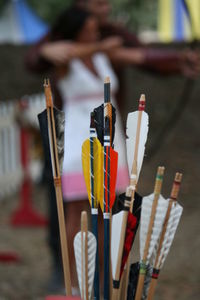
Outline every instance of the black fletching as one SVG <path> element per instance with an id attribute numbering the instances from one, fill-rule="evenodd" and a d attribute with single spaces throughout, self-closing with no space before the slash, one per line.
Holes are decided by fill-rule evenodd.
<path id="1" fill-rule="evenodd" d="M 104 139 L 104 104 L 103 104 L 98 107 L 94 109 L 94 118 L 97 135 L 98 138 L 102 145 L 103 145 Z M 115 133 L 115 129 L 116 115 L 116 110 L 112 105 L 112 132 L 111 143 L 113 144 L 114 137 Z"/>
<path id="2" fill-rule="evenodd" d="M 64 112 L 60 111 L 55 108 L 53 108 L 55 124 L 56 136 L 57 146 L 58 156 L 60 168 L 60 173 L 62 170 L 62 166 L 64 155 L 64 134 L 65 120 L 65 116 Z M 50 149 L 49 138 L 48 123 L 47 114 L 47 110 L 45 109 L 42 113 L 38 114 L 38 117 L 43 146 L 45 158 L 45 163 L 52 176 L 53 176 L 52 171 L 52 166 Z"/>
<path id="3" fill-rule="evenodd" d="M 137 285 L 138 281 L 140 265 L 139 262 L 135 262 L 137 263 L 132 264 L 130 268 L 129 279 L 127 294 L 127 300 L 131 300 L 135 299 Z M 148 290 L 151 278 L 152 272 L 152 266 L 148 265 L 147 268 L 147 272 L 145 278 L 143 291 L 142 300 L 143 300 L 147 299 Z"/>
<path id="4" fill-rule="evenodd" d="M 124 192 L 117 197 L 116 198 L 115 202 L 112 209 L 112 214 L 115 214 L 119 212 L 124 209 L 124 203 L 126 196 Z M 136 191 L 135 194 L 135 198 L 132 212 L 136 217 L 139 221 L 140 220 L 141 208 L 142 200 L 142 196 L 140 196 Z"/>

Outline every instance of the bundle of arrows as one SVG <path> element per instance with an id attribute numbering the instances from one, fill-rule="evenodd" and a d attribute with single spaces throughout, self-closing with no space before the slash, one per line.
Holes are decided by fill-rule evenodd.
<path id="1" fill-rule="evenodd" d="M 74 237 L 74 248 L 77 272 L 81 299 L 87 300 L 92 299 L 98 300 L 101 298 L 100 283 L 99 247 L 98 230 L 98 209 L 101 208 L 103 214 L 104 228 L 104 262 L 103 300 L 134 299 L 138 300 L 145 299 L 153 299 L 159 275 L 171 246 L 183 210 L 177 201 L 182 175 L 176 172 L 170 198 L 165 200 L 161 194 L 164 171 L 165 167 L 158 167 L 155 182 L 154 192 L 148 196 L 142 197 L 136 192 L 140 173 L 142 167 L 148 131 L 148 115 L 145 111 L 145 96 L 141 95 L 139 102 L 138 110 L 128 114 L 126 130 L 126 144 L 129 175 L 129 182 L 123 194 L 116 196 L 116 186 L 118 162 L 118 154 L 114 149 L 114 143 L 116 111 L 111 103 L 110 80 L 106 78 L 104 84 L 104 102 L 91 112 L 89 135 L 82 145 L 82 166 L 91 210 L 92 232 L 88 231 L 88 217 L 86 212 L 82 212 L 81 219 L 81 231 Z M 45 157 L 52 171 L 56 194 L 64 275 L 67 297 L 72 295 L 71 287 L 70 270 L 61 187 L 61 178 L 62 162 L 64 151 L 64 132 L 65 120 L 63 112 L 57 110 L 53 105 L 50 83 L 47 79 L 44 85 L 46 100 L 46 109 L 38 116 L 45 152 Z M 132 264 L 132 257 L 134 257 L 133 245 L 139 224 L 140 228 L 139 238 L 140 242 L 140 262 Z"/>

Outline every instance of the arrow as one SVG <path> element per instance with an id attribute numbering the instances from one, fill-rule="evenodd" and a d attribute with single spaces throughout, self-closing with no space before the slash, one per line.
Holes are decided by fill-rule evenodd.
<path id="1" fill-rule="evenodd" d="M 100 200 L 100 206 L 102 210 L 103 214 L 104 222 L 104 300 L 109 300 L 109 294 L 110 258 L 110 218 L 111 210 L 115 200 L 115 192 L 117 172 L 118 154 L 112 147 L 114 136 L 115 112 L 114 108 L 110 102 L 110 80 L 107 76 L 104 83 L 104 104 L 94 109 L 94 119 L 98 137 L 100 141 L 103 146 L 103 186 L 102 184 L 103 196 Z"/>
<path id="2" fill-rule="evenodd" d="M 74 247 L 76 263 L 76 267 L 78 276 L 79 287 L 81 292 L 81 299 L 86 300 L 92 299 L 91 298 L 92 290 L 94 278 L 95 270 L 95 263 L 97 244 L 95 236 L 90 232 L 88 231 L 87 218 L 87 214 L 84 210 L 81 215 L 81 232 L 77 233 L 74 239 Z"/>
<path id="3" fill-rule="evenodd" d="M 121 277 L 130 251 L 134 240 L 135 233 L 139 224 L 138 220 L 141 218 L 139 216 L 140 212 L 140 208 L 142 199 L 136 192 L 135 197 L 135 203 L 134 208 L 136 208 L 135 215 L 129 212 L 131 200 L 131 196 L 132 188 L 128 187 L 126 193 L 120 195 L 116 200 L 113 208 L 111 240 L 111 254 L 112 266 L 113 284 L 113 288 L 112 299 L 115 300 L 119 299 L 119 290 Z"/>
<path id="4" fill-rule="evenodd" d="M 98 300 L 100 299 L 99 290 L 99 270 L 98 247 L 98 209 L 99 201 L 102 197 L 101 192 L 102 194 L 102 182 L 103 178 L 102 161 L 102 152 L 103 154 L 102 147 L 100 142 L 96 136 L 96 132 L 94 122 L 94 113 L 91 113 L 90 136 L 90 138 L 85 141 L 82 146 L 82 161 L 83 171 L 87 189 L 89 202 L 91 207 L 92 223 L 92 227 L 93 233 L 96 238 L 97 242 L 96 261 L 95 273 L 94 284 L 94 298 Z"/>
<path id="5" fill-rule="evenodd" d="M 161 269 L 168 254 L 173 241 L 176 230 L 180 220 L 183 209 L 176 201 L 177 201 L 178 193 L 179 193 L 180 185 L 182 178 L 182 174 L 178 173 L 176 173 L 172 189 L 168 207 L 164 223 L 157 248 L 154 254 L 154 261 L 152 277 L 149 289 L 148 294 L 147 300 L 152 300 L 154 295 L 158 277 Z"/>
<path id="6" fill-rule="evenodd" d="M 107 77 L 104 84 L 104 141 L 103 146 L 104 144 L 103 177 L 104 190 L 103 203 L 100 200 L 100 204 L 103 212 L 104 222 L 104 300 L 108 300 L 110 295 L 109 294 L 110 267 L 110 216 L 111 210 L 115 200 L 115 192 L 117 172 L 118 157 L 118 153 L 112 148 L 112 141 L 111 137 L 113 136 L 112 119 L 113 118 L 112 113 L 113 110 L 110 101 L 110 81 Z"/>
<path id="7" fill-rule="evenodd" d="M 68 246 L 67 243 L 65 222 L 63 204 L 61 182 L 60 167 L 62 170 L 62 162 L 64 154 L 64 117 L 63 113 L 54 108 L 53 105 L 52 95 L 49 81 L 48 79 L 44 81 L 44 86 L 46 101 L 46 110 L 39 114 L 38 117 L 40 125 L 40 128 L 43 140 L 45 155 L 46 160 L 52 168 L 52 173 L 54 180 L 54 184 L 55 188 L 57 205 L 59 225 L 60 236 L 64 275 L 65 285 L 66 291 L 66 295 L 71 295 L 71 282 L 69 264 Z"/>
<path id="8" fill-rule="evenodd" d="M 155 246 L 158 240 L 164 220 L 167 209 L 168 203 L 160 194 L 161 191 L 164 172 L 164 167 L 158 167 L 156 178 L 155 182 L 154 193 L 148 196 L 143 198 L 141 216 L 140 242 L 140 258 L 141 260 L 140 265 L 140 269 L 137 287 L 135 300 L 141 300 L 143 291 L 144 281 L 146 273 L 146 269 L 153 252 Z"/>
<path id="9" fill-rule="evenodd" d="M 126 133 L 127 137 L 126 141 L 127 151 L 127 155 L 129 171 L 130 181 L 130 185 L 132 188 L 131 199 L 130 212 L 134 211 L 133 210 L 135 193 L 143 161 L 144 154 L 148 131 L 148 115 L 145 111 L 144 113 L 146 100 L 143 93 L 140 98 L 139 103 L 138 111 L 133 112 L 128 114 L 126 127 L 127 127 Z M 127 290 L 129 280 L 130 264 L 130 257 L 128 257 L 126 266 L 125 285 L 124 293 L 123 297 L 126 298 L 125 294 Z M 134 228 L 132 228 L 132 232 L 134 232 Z M 129 214 L 129 221 L 131 217 Z M 139 218 L 138 221 L 139 224 Z"/>

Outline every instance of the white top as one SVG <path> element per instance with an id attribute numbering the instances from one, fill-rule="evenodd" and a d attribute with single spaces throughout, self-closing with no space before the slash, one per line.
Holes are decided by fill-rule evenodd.
<path id="1" fill-rule="evenodd" d="M 82 143 L 89 137 L 90 117 L 90 113 L 97 107 L 103 103 L 104 99 L 104 79 L 109 75 L 111 83 L 111 91 L 112 95 L 115 94 L 118 88 L 118 81 L 116 76 L 107 57 L 103 54 L 99 53 L 93 56 L 93 64 L 98 76 L 91 72 L 81 60 L 77 59 L 72 60 L 69 65 L 68 72 L 65 77 L 59 81 L 58 85 L 63 101 L 64 99 L 65 123 L 65 150 L 63 166 L 63 193 L 66 198 L 72 200 L 79 200 L 82 198 L 87 198 L 87 194 L 82 172 L 81 153 Z M 126 158 L 125 149 L 125 141 L 119 114 L 117 111 L 116 132 L 114 142 L 115 149 L 119 154 L 118 170 L 123 170 L 123 175 L 121 174 L 123 181 L 118 185 L 122 188 L 125 188 L 128 179 Z M 112 97 L 111 101 L 117 110 L 115 99 Z"/>

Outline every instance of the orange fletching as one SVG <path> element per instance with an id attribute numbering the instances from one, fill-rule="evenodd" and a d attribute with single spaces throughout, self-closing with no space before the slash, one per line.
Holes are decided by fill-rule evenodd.
<path id="1" fill-rule="evenodd" d="M 106 163 L 104 167 L 106 171 L 105 174 L 105 183 L 105 189 L 103 185 L 102 188 L 103 194 L 100 201 L 100 205 L 103 212 L 109 212 L 113 205 L 114 205 L 116 194 L 115 190 L 116 188 L 117 173 L 118 163 L 118 153 L 111 147 L 106 147 Z M 106 192 L 107 191 L 110 190 L 110 199 L 108 199 L 108 194 L 109 193 L 105 192 L 105 199 L 104 198 L 104 188 Z M 108 168 L 109 162 L 109 155 L 110 157 L 110 177 L 109 174 L 109 166 Z M 105 205 L 104 206 L 104 201 L 105 201 Z M 102 163 L 104 160 L 103 158 Z"/>

